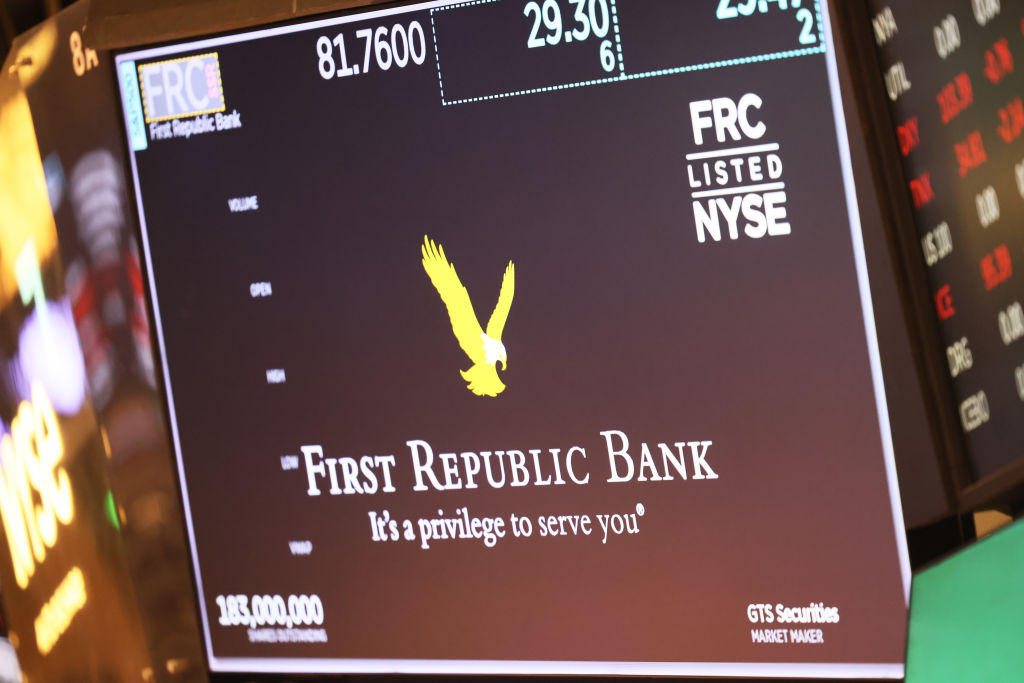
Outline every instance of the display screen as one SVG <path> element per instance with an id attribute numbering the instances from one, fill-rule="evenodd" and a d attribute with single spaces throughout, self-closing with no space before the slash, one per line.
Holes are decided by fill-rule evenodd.
<path id="1" fill-rule="evenodd" d="M 864 258 L 825 6 L 812 3 L 639 0 L 486 1 L 407 5 L 120 54 L 117 62 L 153 312 L 210 667 L 213 671 L 651 674 L 900 677 L 903 669 L 908 569 Z"/>
<path id="2" fill-rule="evenodd" d="M 920 243 L 920 255 L 927 269 L 932 303 L 956 400 L 956 410 L 975 479 L 986 477 L 1024 456 L 1024 281 L 1014 270 L 1024 266 L 1024 239 L 1018 223 L 1024 209 L 1024 87 L 1019 60 L 1024 57 L 1024 16 L 1017 5 L 992 0 L 916 2 L 872 0 L 872 24 Z"/>

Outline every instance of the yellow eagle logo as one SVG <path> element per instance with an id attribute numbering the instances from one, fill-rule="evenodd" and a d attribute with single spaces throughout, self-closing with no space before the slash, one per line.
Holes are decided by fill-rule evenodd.
<path id="1" fill-rule="evenodd" d="M 467 290 L 460 281 L 453 265 L 446 259 L 443 248 L 425 236 L 421 247 L 423 267 L 447 308 L 452 328 L 461 348 L 473 363 L 472 367 L 459 373 L 468 383 L 467 388 L 476 395 L 496 396 L 506 388 L 498 376 L 496 362 L 500 360 L 503 365 L 503 370 L 507 369 L 507 354 L 501 338 L 514 295 L 515 274 L 514 265 L 510 260 L 505 270 L 497 303 L 487 324 L 486 333 L 480 326 Z"/>

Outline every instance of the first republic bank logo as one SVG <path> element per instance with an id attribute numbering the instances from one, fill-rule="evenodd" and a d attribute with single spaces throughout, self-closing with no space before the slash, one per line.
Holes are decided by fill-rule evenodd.
<path id="1" fill-rule="evenodd" d="M 237 110 L 226 114 L 226 104 L 218 53 L 211 52 L 192 56 L 142 64 L 137 69 L 144 123 L 148 126 L 149 137 L 154 140 L 181 137 L 241 127 L 241 118 Z"/>
<path id="2" fill-rule="evenodd" d="M 501 338 L 514 296 L 515 280 L 515 270 L 513 262 L 509 261 L 504 272 L 497 302 L 484 331 L 477 318 L 468 291 L 459 278 L 452 263 L 447 260 L 442 246 L 425 236 L 421 246 L 422 264 L 430 280 L 446 306 L 453 332 L 461 348 L 473 363 L 469 369 L 460 372 L 470 391 L 479 396 L 496 396 L 505 389 L 505 385 L 498 376 L 496 364 L 500 360 L 504 371 L 507 367 L 507 352 Z"/>

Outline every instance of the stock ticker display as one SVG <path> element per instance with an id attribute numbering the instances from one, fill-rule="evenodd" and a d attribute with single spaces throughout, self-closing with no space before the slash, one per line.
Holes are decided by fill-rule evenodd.
<path id="1" fill-rule="evenodd" d="M 152 308 L 210 667 L 215 671 L 667 674 L 892 677 L 903 675 L 908 566 L 862 245 L 825 6 L 801 0 L 477 0 L 406 5 L 123 53 L 116 58 Z"/>
<path id="2" fill-rule="evenodd" d="M 982 478 L 1024 455 L 1024 279 L 1016 272 L 1024 266 L 1024 231 L 1020 230 L 1024 207 L 1024 77 L 1024 12 L 1019 5 L 995 0 L 900 2 L 872 2 L 874 33 L 926 267 L 961 426 L 976 478 Z"/>

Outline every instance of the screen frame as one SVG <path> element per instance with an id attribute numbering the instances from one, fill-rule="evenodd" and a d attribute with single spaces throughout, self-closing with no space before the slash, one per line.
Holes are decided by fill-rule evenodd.
<path id="1" fill-rule="evenodd" d="M 139 178 L 122 98 L 119 110 L 131 175 L 130 189 L 137 213 L 136 227 L 145 266 L 142 270 L 151 335 L 156 352 L 155 359 L 161 402 L 173 448 L 177 487 L 180 498 L 194 590 L 193 598 L 199 620 L 203 654 L 208 673 L 257 675 L 376 674 L 664 676 L 748 678 L 902 679 L 906 663 L 642 662 L 413 659 L 257 658 L 219 657 L 214 654 L 199 562 L 164 343 Z M 878 423 L 905 604 L 909 606 L 911 573 L 884 380 L 847 129 L 836 55 L 836 35 L 830 17 L 831 0 L 815 0 L 820 8 L 824 53 L 846 205 Z M 251 28 L 237 28 L 190 38 L 176 38 L 159 44 L 113 50 L 115 87 L 120 98 L 122 91 L 118 73 L 121 63 L 337 25 L 354 21 L 464 3 L 465 0 L 370 0 L 332 12 L 311 14 L 264 24 L 256 17 Z"/>

